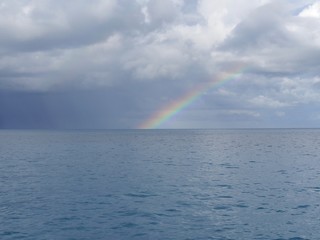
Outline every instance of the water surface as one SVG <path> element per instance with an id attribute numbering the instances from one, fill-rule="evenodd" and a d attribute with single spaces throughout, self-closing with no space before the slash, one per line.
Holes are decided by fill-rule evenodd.
<path id="1" fill-rule="evenodd" d="M 0 239 L 214 239 L 320 239 L 319 217 L 320 213 L 320 130 L 310 129 L 271 129 L 267 130 L 142 130 L 100 131 L 22 131 L 0 130 Z"/>

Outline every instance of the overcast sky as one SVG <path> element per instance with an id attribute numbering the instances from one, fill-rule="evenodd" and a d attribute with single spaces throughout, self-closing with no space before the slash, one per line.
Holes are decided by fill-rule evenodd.
<path id="1" fill-rule="evenodd" d="M 306 0 L 137 0 L 0 0 L 0 128 L 136 128 L 156 112 L 202 84 L 212 80 L 218 75 L 225 72 L 234 65 L 244 66 L 242 74 L 235 79 L 206 91 L 193 102 L 158 127 L 163 128 L 227 128 L 256 127 L 320 127 L 320 1 Z"/>

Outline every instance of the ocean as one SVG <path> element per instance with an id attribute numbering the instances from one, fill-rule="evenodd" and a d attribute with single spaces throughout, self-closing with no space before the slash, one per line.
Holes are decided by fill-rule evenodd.
<path id="1" fill-rule="evenodd" d="M 153 239 L 224 239 L 320 239 L 320 129 L 228 129 L 224 130 L 125 130 L 65 131 L 0 130 L 0 240 L 19 239 L 76 239 Z"/>

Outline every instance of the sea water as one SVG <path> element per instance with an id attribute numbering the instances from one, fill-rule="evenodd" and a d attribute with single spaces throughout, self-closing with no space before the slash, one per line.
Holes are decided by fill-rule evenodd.
<path id="1" fill-rule="evenodd" d="M 269 129 L 233 130 L 129 130 L 97 131 L 24 131 L 0 130 L 0 239 L 186 239 L 320 239 L 320 129 Z"/>

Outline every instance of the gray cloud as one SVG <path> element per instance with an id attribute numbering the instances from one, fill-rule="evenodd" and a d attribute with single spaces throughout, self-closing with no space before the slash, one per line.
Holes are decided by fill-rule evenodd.
<path id="1" fill-rule="evenodd" d="M 320 18 L 320 4 L 315 1 L 288 1 L 256 0 L 252 1 L 184 0 L 144 0 L 128 1 L 78 0 L 74 1 L 32 0 L 5 0 L 0 2 L 0 88 L 3 96 L 10 100 L 2 101 L 1 120 L 4 126 L 22 126 L 24 121 L 13 121 L 13 112 L 21 112 L 21 108 L 15 103 L 15 99 L 32 99 L 23 109 L 36 109 L 20 115 L 16 119 L 27 119 L 35 125 L 51 127 L 70 127 L 72 122 L 78 122 L 78 127 L 110 127 L 133 127 L 156 110 L 175 100 L 198 85 L 211 80 L 231 66 L 242 64 L 246 69 L 238 79 L 216 88 L 209 89 L 201 98 L 164 126 L 169 127 L 182 127 L 249 126 L 274 126 L 278 122 L 284 124 L 291 116 L 295 116 L 309 105 L 314 106 L 306 110 L 305 125 L 313 125 L 317 118 L 316 107 L 319 102 Z M 50 122 L 48 112 L 58 120 Z M 74 111 L 65 110 L 65 105 Z M 292 125 L 299 123 L 291 121 Z"/>

